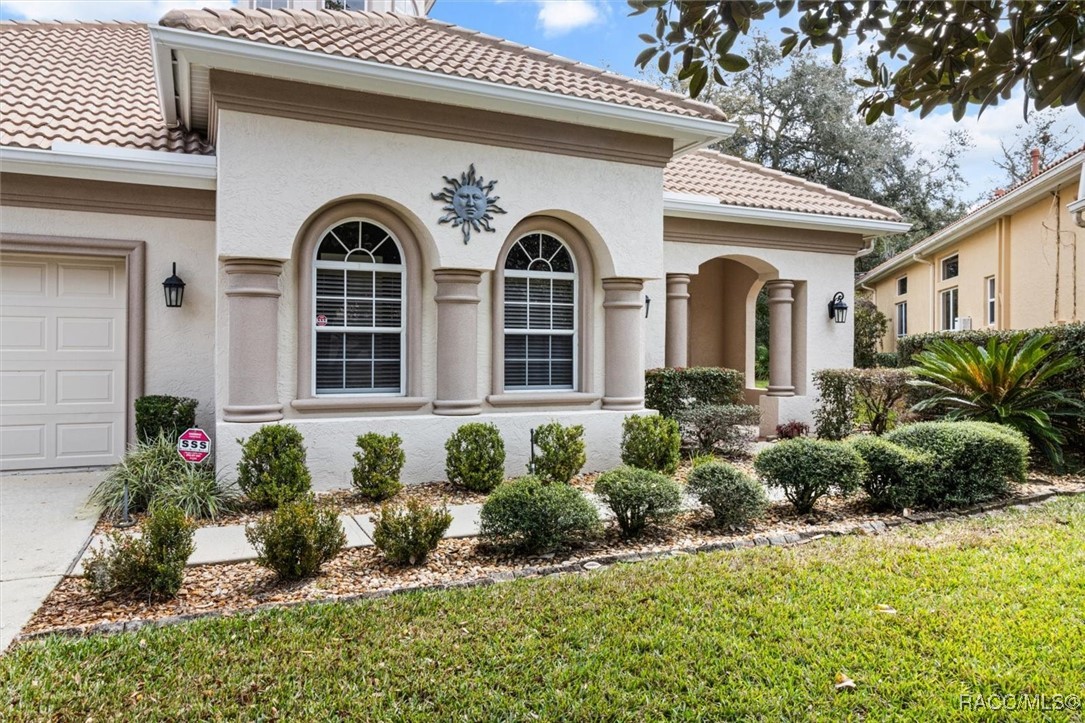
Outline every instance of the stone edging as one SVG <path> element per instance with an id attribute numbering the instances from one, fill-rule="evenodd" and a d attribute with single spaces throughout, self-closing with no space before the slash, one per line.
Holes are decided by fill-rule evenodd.
<path id="1" fill-rule="evenodd" d="M 880 535 L 906 523 L 925 524 L 951 519 L 976 517 L 1007 508 L 1021 509 L 1044 502 L 1054 497 L 1085 495 L 1085 489 L 1072 490 L 1054 490 L 1014 499 L 981 504 L 960 510 L 937 512 L 920 512 L 883 521 L 866 522 L 844 529 L 817 527 L 797 532 L 765 534 L 692 546 L 677 546 L 669 549 L 643 553 L 612 554 L 547 566 L 531 566 L 481 577 L 433 585 L 411 585 L 314 600 L 302 600 L 263 604 L 241 610 L 200 612 L 152 619 L 141 619 L 53 629 L 18 635 L 12 642 L 12 647 L 27 641 L 53 636 L 79 637 L 131 632 L 146 628 L 160 628 L 202 619 L 252 615 L 268 610 L 293 608 L 297 606 L 355 602 L 414 592 L 479 587 L 525 578 L 592 571 L 606 566 L 700 553 L 765 546 L 792 546 L 810 543 L 824 538 L 852 535 Z"/>

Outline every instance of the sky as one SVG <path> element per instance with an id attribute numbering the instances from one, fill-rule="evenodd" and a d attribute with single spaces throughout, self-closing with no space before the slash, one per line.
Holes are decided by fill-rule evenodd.
<path id="1" fill-rule="evenodd" d="M 430 14 L 435 18 L 498 36 L 633 77 L 641 75 L 632 61 L 646 45 L 637 35 L 652 32 L 651 14 L 631 17 L 625 0 L 438 0 Z M 911 133 L 919 154 L 933 155 L 945 142 L 950 129 L 961 128 L 968 130 L 975 146 L 962 157 L 962 171 L 966 180 L 965 201 L 974 202 L 1002 183 L 1002 173 L 990 160 L 1001 156 L 1000 139 L 1010 139 L 1023 119 L 1020 97 L 986 110 L 980 118 L 973 112 L 956 124 L 947 109 L 936 112 L 921 121 L 915 113 L 896 116 Z M 101 19 L 155 21 L 172 8 L 229 6 L 232 0 L 0 0 L 0 19 Z M 1068 127 L 1075 146 L 1085 143 L 1085 119 L 1071 109 L 1063 112 L 1058 128 Z M 781 25 L 779 19 L 761 26 L 770 38 Z"/>

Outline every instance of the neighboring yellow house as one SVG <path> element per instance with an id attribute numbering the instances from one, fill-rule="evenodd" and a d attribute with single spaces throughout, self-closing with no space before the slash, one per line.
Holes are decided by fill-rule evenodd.
<path id="1" fill-rule="evenodd" d="M 911 248 L 879 265 L 857 281 L 857 294 L 866 294 L 890 320 L 890 329 L 882 341 L 882 351 L 895 351 L 898 337 L 932 331 L 970 329 L 1025 329 L 1085 319 L 1085 146 L 1040 171 L 1035 160 L 1033 176 Z"/>

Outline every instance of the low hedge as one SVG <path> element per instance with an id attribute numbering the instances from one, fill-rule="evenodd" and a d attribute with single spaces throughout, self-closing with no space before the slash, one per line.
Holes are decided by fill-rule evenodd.
<path id="1" fill-rule="evenodd" d="M 621 447 L 621 457 L 623 464 L 630 466 L 671 475 L 677 470 L 680 458 L 681 444 L 681 436 L 678 424 L 675 420 L 658 415 L 631 415 L 624 419 Z"/>
<path id="2" fill-rule="evenodd" d="M 164 435 L 174 443 L 184 431 L 195 426 L 195 417 L 198 404 L 197 399 L 165 395 L 148 395 L 137 398 L 134 404 L 136 420 L 135 424 L 137 440 L 145 442 L 151 442 L 160 435 Z"/>
<path id="3" fill-rule="evenodd" d="M 799 514 L 809 513 L 820 498 L 832 493 L 847 495 L 859 489 L 865 472 L 865 463 L 855 450 L 843 442 L 801 438 L 779 441 L 761 452 L 755 459 L 754 466 L 758 474 L 768 486 L 782 489 L 785 496 Z"/>
<path id="4" fill-rule="evenodd" d="M 491 544 L 524 553 L 538 553 L 576 546 L 599 535 L 602 527 L 596 508 L 577 487 L 564 484 L 547 484 L 534 477 L 527 476 L 499 485 L 488 497 L 480 512 L 480 537 Z"/>
<path id="5" fill-rule="evenodd" d="M 744 400 L 745 375 L 741 372 L 720 367 L 691 367 L 687 368 L 659 368 L 645 371 L 645 407 L 658 410 L 664 416 L 673 417 L 681 410 L 703 405 L 741 404 Z"/>
<path id="6" fill-rule="evenodd" d="M 866 464 L 862 485 L 870 500 L 871 505 L 877 509 L 890 509 L 898 511 L 918 505 L 921 496 L 929 490 L 929 480 L 932 470 L 933 456 L 891 442 L 884 438 L 872 436 L 850 438 L 849 443 L 862 458 Z"/>
<path id="7" fill-rule="evenodd" d="M 640 536 L 649 523 L 665 522 L 674 518 L 680 509 L 682 495 L 680 486 L 669 477 L 657 472 L 631 467 L 621 467 L 602 474 L 595 483 L 594 490 L 602 502 L 612 510 L 624 537 L 629 538 Z"/>

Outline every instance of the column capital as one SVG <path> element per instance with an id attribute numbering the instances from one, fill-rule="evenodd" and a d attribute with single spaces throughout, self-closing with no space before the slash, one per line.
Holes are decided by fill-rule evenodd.
<path id="1" fill-rule="evenodd" d="M 474 269 L 440 268 L 434 270 L 434 278 L 438 288 L 434 298 L 438 304 L 458 303 L 469 304 L 478 304 L 480 300 L 478 290 L 481 280 L 482 272 Z"/>
<path id="2" fill-rule="evenodd" d="M 794 299 L 792 293 L 795 286 L 794 282 L 790 280 L 778 280 L 765 281 L 765 286 L 768 292 L 768 304 L 779 304 L 784 303 L 789 304 L 793 303 Z"/>
<path id="3" fill-rule="evenodd" d="M 666 294 L 668 299 L 688 299 L 690 295 L 688 289 L 691 279 L 691 274 L 669 273 L 666 276 Z"/>
<path id="4" fill-rule="evenodd" d="M 223 268 L 229 280 L 223 293 L 228 296 L 268 296 L 277 298 L 282 295 L 279 286 L 279 281 L 284 265 L 284 261 L 273 259 L 247 258 L 229 258 L 223 260 Z"/>

